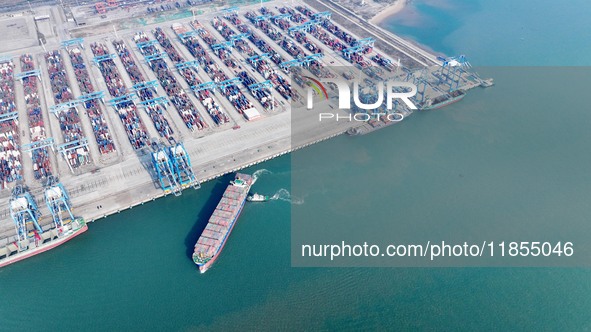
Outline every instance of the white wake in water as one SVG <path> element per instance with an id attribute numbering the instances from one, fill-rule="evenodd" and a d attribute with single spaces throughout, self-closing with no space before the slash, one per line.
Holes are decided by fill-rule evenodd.
<path id="1" fill-rule="evenodd" d="M 304 203 L 304 200 L 299 198 L 292 197 L 289 191 L 283 188 L 279 190 L 269 199 L 274 200 L 280 200 L 284 201 L 289 202 L 292 204 L 300 205 Z"/>
<path id="2" fill-rule="evenodd" d="M 265 174 L 271 174 L 272 172 L 266 169 L 261 169 L 256 171 L 252 174 L 253 180 L 252 184 L 256 183 L 259 177 Z"/>

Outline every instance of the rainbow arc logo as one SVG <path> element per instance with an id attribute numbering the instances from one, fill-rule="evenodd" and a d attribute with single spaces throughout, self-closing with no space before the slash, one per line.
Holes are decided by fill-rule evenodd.
<path id="1" fill-rule="evenodd" d="M 308 76 L 302 76 L 310 81 L 308 81 L 308 86 L 309 86 L 316 91 L 319 96 L 324 96 L 324 100 L 328 100 L 328 94 L 326 89 L 324 85 L 319 81 L 318 80 Z"/>

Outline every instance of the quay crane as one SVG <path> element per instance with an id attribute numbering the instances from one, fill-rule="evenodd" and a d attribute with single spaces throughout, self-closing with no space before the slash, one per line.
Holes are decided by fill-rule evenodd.
<path id="1" fill-rule="evenodd" d="M 409 70 L 407 71 L 407 75 L 405 80 L 408 82 L 412 82 L 417 87 L 417 91 L 416 95 L 411 97 L 420 104 L 423 104 L 425 100 L 425 92 L 428 85 L 430 85 L 427 79 L 428 75 L 427 68 L 422 69 L 414 72 Z"/>
<path id="2" fill-rule="evenodd" d="M 64 224 L 72 221 L 75 219 L 72 212 L 68 194 L 62 184 L 54 177 L 49 176 L 45 190 L 45 198 L 46 204 L 52 216 L 55 227 L 59 230 Z M 62 218 L 62 212 L 66 212 L 70 219 L 65 222 Z"/>
<path id="3" fill-rule="evenodd" d="M 197 179 L 192 169 L 190 158 L 183 144 L 181 143 L 175 143 L 169 148 L 170 158 L 172 162 L 177 179 L 178 183 L 183 187 L 191 185 L 194 189 L 198 189 L 201 187 L 200 183 Z"/>
<path id="4" fill-rule="evenodd" d="M 459 85 L 461 78 L 462 73 L 467 69 L 471 68 L 471 64 L 466 59 L 465 55 L 458 55 L 460 56 L 447 58 L 439 57 L 438 56 L 438 60 L 442 60 L 442 64 L 441 68 L 437 73 L 439 80 L 439 84 L 443 83 L 450 86 L 449 92 L 457 89 Z"/>
<path id="5" fill-rule="evenodd" d="M 38 209 L 35 201 L 28 191 L 23 186 L 19 184 L 13 190 L 9 205 L 10 214 L 14 222 L 17 233 L 19 250 L 23 250 L 27 249 L 29 245 L 27 224 L 32 223 L 36 231 L 35 235 L 37 239 L 40 239 L 39 234 L 43 233 L 43 231 L 39 224 L 40 213 Z"/>
<path id="6" fill-rule="evenodd" d="M 161 144 L 157 142 L 153 142 L 152 145 L 153 150 L 152 155 L 152 160 L 155 172 L 161 187 L 165 192 L 171 191 L 175 196 L 181 196 L 181 187 L 177 180 L 175 176 L 174 170 L 174 166 L 169 157 L 166 147 Z"/>

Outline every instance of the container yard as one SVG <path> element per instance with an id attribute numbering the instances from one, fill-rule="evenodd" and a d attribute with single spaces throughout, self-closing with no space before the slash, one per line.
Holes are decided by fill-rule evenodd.
<path id="1" fill-rule="evenodd" d="M 217 40 L 195 20 L 191 23 L 192 30 L 183 25 L 174 25 L 173 30 L 190 52 L 199 62 L 213 83 L 212 87 L 218 88 L 239 114 L 243 115 L 246 120 L 252 120 L 257 119 L 261 116 L 252 103 L 245 97 L 236 84 L 239 79 L 235 77 L 230 79 L 216 62 L 211 58 L 206 50 L 202 47 L 197 38 L 197 34 L 211 47 L 213 52 L 223 61 L 232 68 L 236 67 L 236 62 L 228 57 L 228 51 L 225 46 L 216 47 L 216 50 L 213 50 L 214 45 L 218 45 Z M 207 88 L 206 85 L 201 87 Z"/>
<path id="2" fill-rule="evenodd" d="M 25 54 L 20 57 L 21 72 L 18 76 L 23 84 L 24 94 L 24 99 L 30 133 L 30 144 L 23 146 L 24 150 L 29 153 L 33 161 L 33 170 L 35 179 L 43 179 L 52 174 L 51 164 L 49 154 L 53 139 L 47 136 L 38 85 L 39 81 L 39 70 L 35 69 L 35 63 L 31 54 Z"/>
<path id="3" fill-rule="evenodd" d="M 178 53 L 176 49 L 172 44 L 170 40 L 161 28 L 157 27 L 153 32 L 156 39 L 164 50 L 166 54 L 174 64 L 179 73 L 185 80 L 189 87 L 194 90 L 196 96 L 200 101 L 202 105 L 213 120 L 217 126 L 231 121 L 229 116 L 222 110 L 220 106 L 215 100 L 211 91 L 207 89 L 198 89 L 197 87 L 202 86 L 202 82 L 198 77 L 198 71 L 197 73 L 198 63 L 194 60 L 188 61 Z M 193 124 L 197 119 L 202 129 L 206 124 L 196 111 L 190 112 L 187 110 L 183 115 Z M 184 91 L 180 89 L 178 85 L 175 85 L 179 93 L 172 91 L 169 93 L 175 97 L 179 95 L 185 96 Z"/>
<path id="4" fill-rule="evenodd" d="M 0 63 L 0 144 L 2 145 L 0 149 L 0 173 L 1 189 L 6 188 L 9 184 L 22 179 L 22 167 L 21 154 L 18 148 L 20 141 L 18 129 L 18 113 L 16 109 L 15 98 L 14 65 L 10 59 L 3 59 Z"/>
<path id="5" fill-rule="evenodd" d="M 144 123 L 139 117 L 137 107 L 133 101 L 135 95 L 131 94 L 125 84 L 114 62 L 114 55 L 110 53 L 106 45 L 99 42 L 91 44 L 92 53 L 94 56 L 94 61 L 99 68 L 107 87 L 109 94 L 112 98 L 109 103 L 116 109 L 121 121 L 123 124 L 128 138 L 131 144 L 134 149 L 139 149 L 146 146 L 148 142 L 148 135 Z"/>
<path id="6" fill-rule="evenodd" d="M 35 222 L 42 229 L 59 228 L 50 206 L 39 204 L 48 186 L 59 182 L 69 206 L 78 211 L 67 219 L 92 221 L 169 194 L 180 195 L 185 188 L 199 188 L 201 183 L 346 132 L 352 124 L 344 122 L 321 124 L 295 117 L 291 108 L 302 107 L 310 85 L 309 76 L 366 80 L 388 77 L 416 84 L 419 91 L 412 99 L 420 108 L 434 109 L 462 99 L 468 89 L 493 84 L 470 71 L 470 64 L 464 56 L 437 59 L 434 55 L 414 61 L 413 57 L 395 58 L 376 48 L 377 41 L 392 42 L 398 37 L 356 35 L 331 18 L 331 12 L 316 9 L 300 0 L 290 4 L 275 2 L 224 8 L 189 17 L 124 29 L 115 24 L 106 31 L 89 26 L 76 28 L 76 34 L 85 33 L 84 39 L 67 31 L 41 45 L 19 53 L 0 54 L 0 143 L 1 196 L 7 203 L 18 183 L 23 184 L 42 217 L 24 225 L 22 233 L 16 232 L 8 204 L 0 208 L 0 258 L 13 241 L 35 240 Z M 358 126 L 366 132 L 398 122 L 382 117 Z M 413 112 L 398 102 L 389 114 L 408 116 Z M 426 54 L 424 50 L 396 43 L 404 54 Z M 365 89 L 360 98 L 369 102 L 375 89 Z M 85 223 L 78 223 L 75 229 L 82 229 Z M 28 238 L 19 240 L 25 232 Z M 92 132 L 93 139 L 85 138 Z"/>
<path id="7" fill-rule="evenodd" d="M 81 94 L 79 99 L 91 121 L 92 128 L 99 150 L 100 154 L 108 154 L 116 150 L 114 142 L 112 137 L 104 114 L 99 103 L 104 96 L 104 92 L 95 90 L 91 81 L 86 63 L 83 58 L 80 48 L 76 47 L 66 49 L 68 53 Z"/>
<path id="8" fill-rule="evenodd" d="M 90 159 L 89 150 L 87 146 L 87 140 L 83 132 L 81 122 L 73 95 L 69 85 L 67 76 L 63 61 L 59 51 L 53 51 L 45 54 L 45 58 L 47 65 L 51 88 L 55 105 L 51 107 L 51 111 L 59 119 L 60 127 L 63 137 L 64 143 L 59 145 L 59 149 L 66 159 L 69 167 L 73 169 L 90 163 Z"/>
<path id="9" fill-rule="evenodd" d="M 133 85 L 133 89 L 137 94 L 145 110 L 150 117 L 160 137 L 170 139 L 174 132 L 168 120 L 163 114 L 167 104 L 166 100 L 157 98 L 157 93 L 156 91 L 157 83 L 152 81 L 146 82 L 144 77 L 135 61 L 132 59 L 131 54 L 123 41 L 117 39 L 113 44 Z"/>
<path id="10" fill-rule="evenodd" d="M 134 35 L 134 40 L 145 60 L 153 71 L 187 127 L 191 130 L 201 130 L 207 128 L 207 124 L 203 120 L 201 116 L 185 91 L 180 88 L 179 84 L 168 67 L 163 58 L 164 54 L 161 53 L 156 47 L 153 39 L 150 39 L 144 32 L 139 32 Z"/>

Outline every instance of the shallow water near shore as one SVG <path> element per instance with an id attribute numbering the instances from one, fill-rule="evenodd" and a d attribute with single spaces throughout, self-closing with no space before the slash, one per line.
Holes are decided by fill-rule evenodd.
<path id="1" fill-rule="evenodd" d="M 591 65 L 591 44 L 583 42 L 581 38 L 589 29 L 588 18 L 583 14 L 591 12 L 591 2 L 584 0 L 575 0 L 567 2 L 548 0 L 535 1 L 489 0 L 413 0 L 401 11 L 396 15 L 383 21 L 380 26 L 416 41 L 435 51 L 451 56 L 465 54 L 474 66 L 534 66 L 561 65 L 572 66 Z"/>
<path id="2" fill-rule="evenodd" d="M 192 248 L 231 177 L 227 176 L 207 183 L 199 190 L 186 190 L 181 197 L 170 196 L 90 224 L 89 232 L 51 251 L 0 270 L 0 325 L 2 330 L 32 327 L 37 330 L 183 330 L 240 328 L 248 330 L 323 329 L 381 329 L 514 330 L 516 326 L 529 330 L 583 330 L 591 328 L 591 272 L 587 269 L 549 269 L 471 268 L 467 269 L 295 268 L 290 267 L 290 201 L 304 208 L 311 197 L 288 197 L 291 187 L 291 156 L 283 156 L 243 171 L 260 174 L 252 191 L 278 198 L 269 202 L 247 204 L 221 256 L 207 273 L 200 274 L 190 258 Z M 413 115 L 403 123 L 366 136 L 336 138 L 312 147 L 316 153 L 342 148 L 352 139 L 381 148 L 383 141 L 420 141 L 414 144 L 398 144 L 389 152 L 401 155 L 417 155 L 416 144 L 434 142 L 454 150 L 449 155 L 456 160 L 496 161 L 508 158 L 506 149 L 478 151 L 474 146 L 504 136 L 518 142 L 515 152 L 539 149 L 538 143 L 555 136 L 562 165 L 573 165 L 577 172 L 591 163 L 590 156 L 577 150 L 590 141 L 588 131 L 591 115 L 580 110 L 565 110 L 560 122 L 542 121 L 540 117 L 555 111 L 522 107 L 512 122 L 499 106 L 495 89 L 473 91 L 460 103 L 438 111 Z M 535 190 L 523 199 L 526 204 L 543 194 L 571 204 L 589 196 L 588 177 L 571 171 L 565 177 L 580 180 L 581 196 L 563 197 L 561 182 L 543 191 Z M 426 209 L 440 201 L 441 190 L 427 177 L 415 187 L 423 188 L 420 206 Z M 475 53 L 484 63 L 472 61 L 474 65 L 507 64 L 522 65 L 520 58 L 511 63 L 501 45 L 491 53 Z M 448 17 L 449 24 L 463 26 L 476 19 L 482 9 L 473 6 Z M 434 41 L 421 37 L 429 31 L 415 28 L 404 33 L 449 54 L 464 52 L 452 43 L 443 48 Z M 506 72 L 498 75 L 499 90 L 510 93 L 503 85 L 536 85 L 535 78 L 513 77 Z M 481 24 L 475 24 L 471 33 L 478 36 L 503 34 Z M 421 155 L 422 163 L 438 162 L 443 154 Z M 565 218 L 580 218 L 585 211 L 578 205 Z M 536 47 L 522 54 L 540 62 Z M 537 177 L 524 177 L 525 186 L 537 187 Z M 437 37 L 445 41 L 458 30 L 451 29 Z M 450 130 L 464 130 L 461 135 L 444 134 L 448 125 Z M 491 120 L 493 114 L 506 115 L 503 121 Z M 576 63 L 581 60 L 562 56 L 561 61 Z M 504 1 L 498 1 L 498 7 L 486 10 L 503 11 Z M 417 9 L 427 16 L 430 9 L 423 11 L 418 0 Z M 521 159 L 529 167 L 536 167 L 536 163 Z M 495 76 L 495 69 L 488 69 L 486 74 Z M 407 164 L 409 173 L 415 168 Z M 581 10 L 575 20 L 586 12 Z"/>

